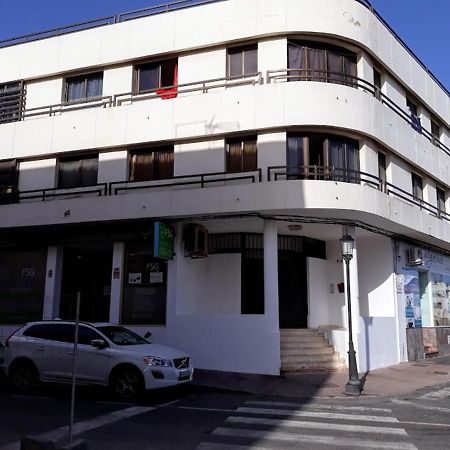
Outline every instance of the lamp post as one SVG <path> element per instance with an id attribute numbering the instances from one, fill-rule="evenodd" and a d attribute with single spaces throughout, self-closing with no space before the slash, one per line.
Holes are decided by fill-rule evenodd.
<path id="1" fill-rule="evenodd" d="M 352 320 L 351 303 L 350 280 L 350 273 L 349 269 L 350 261 L 353 256 L 354 240 L 351 235 L 345 234 L 340 240 L 343 260 L 345 261 L 346 271 L 347 294 L 348 314 L 349 351 L 348 349 L 349 380 L 345 386 L 345 393 L 351 395 L 359 395 L 361 392 L 361 382 L 359 378 L 356 359 L 356 353 L 354 349 L 352 334 Z"/>

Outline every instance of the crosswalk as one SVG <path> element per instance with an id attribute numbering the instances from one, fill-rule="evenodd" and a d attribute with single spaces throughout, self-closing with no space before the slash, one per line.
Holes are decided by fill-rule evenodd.
<path id="1" fill-rule="evenodd" d="M 229 416 L 222 425 L 213 430 L 207 440 L 199 444 L 196 450 L 278 450 L 334 448 L 339 449 L 374 449 L 419 450 L 409 440 L 407 433 L 388 408 L 368 408 L 360 406 L 352 406 L 311 403 L 307 404 L 273 401 L 250 401 L 245 403 Z"/>
<path id="2" fill-rule="evenodd" d="M 450 397 L 450 387 L 446 387 L 435 391 L 424 394 L 419 397 L 420 399 L 431 400 L 441 400 Z"/>

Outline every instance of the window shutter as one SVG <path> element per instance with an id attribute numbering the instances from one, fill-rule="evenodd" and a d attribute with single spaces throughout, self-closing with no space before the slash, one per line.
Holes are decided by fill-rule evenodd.
<path id="1" fill-rule="evenodd" d="M 237 142 L 230 142 L 228 145 L 228 153 L 227 164 L 228 162 L 227 172 L 235 173 L 242 171 L 242 142 L 241 141 Z"/>
<path id="2" fill-rule="evenodd" d="M 253 171 L 257 170 L 257 144 L 256 140 L 249 140 L 243 142 L 243 171 Z"/>

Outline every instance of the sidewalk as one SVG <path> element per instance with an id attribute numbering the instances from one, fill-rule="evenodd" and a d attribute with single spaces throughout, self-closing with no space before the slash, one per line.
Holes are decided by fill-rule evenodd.
<path id="1" fill-rule="evenodd" d="M 343 389 L 348 379 L 348 371 L 343 371 L 328 373 L 309 373 L 283 374 L 279 376 L 259 375 L 223 372 L 197 369 L 195 372 L 194 381 L 196 385 L 233 391 L 245 392 L 255 394 L 305 398 L 336 398 L 345 396 Z M 386 368 L 373 370 L 366 375 L 363 396 L 388 397 L 410 393 L 431 386 L 450 383 L 450 357 L 448 356 L 424 361 L 403 363 Z"/>

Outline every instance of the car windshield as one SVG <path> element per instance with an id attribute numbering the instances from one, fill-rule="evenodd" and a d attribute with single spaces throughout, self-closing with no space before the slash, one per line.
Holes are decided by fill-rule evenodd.
<path id="1" fill-rule="evenodd" d="M 118 326 L 102 326 L 96 328 L 115 344 L 120 346 L 150 344 L 150 342 L 133 332 L 125 328 Z"/>

